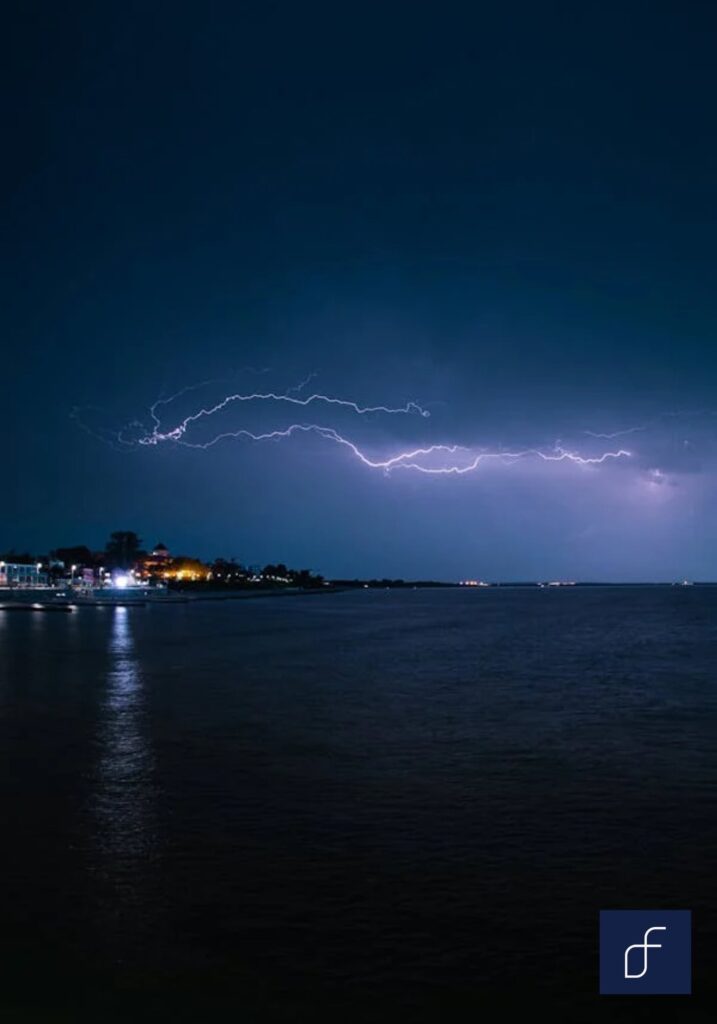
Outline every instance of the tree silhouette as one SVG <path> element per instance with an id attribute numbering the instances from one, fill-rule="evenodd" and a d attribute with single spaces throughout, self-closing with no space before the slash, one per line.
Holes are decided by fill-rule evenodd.
<path id="1" fill-rule="evenodd" d="M 59 548 L 52 552 L 52 556 L 63 563 L 68 567 L 74 564 L 84 567 L 93 566 L 96 561 L 96 557 L 88 547 L 84 545 L 76 545 L 74 546 Z"/>
<path id="2" fill-rule="evenodd" d="M 141 539 L 134 531 L 115 531 L 111 535 L 105 547 L 106 561 L 110 567 L 127 569 L 131 567 L 143 553 L 141 549 Z"/>

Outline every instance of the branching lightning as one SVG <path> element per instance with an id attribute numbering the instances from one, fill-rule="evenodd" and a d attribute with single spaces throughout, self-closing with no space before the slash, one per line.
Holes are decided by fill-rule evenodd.
<path id="1" fill-rule="evenodd" d="M 305 407 L 317 403 L 342 407 L 361 415 L 373 413 L 396 414 L 416 413 L 423 417 L 431 415 L 415 402 L 409 401 L 403 407 L 373 406 L 361 406 L 355 402 L 321 394 L 313 394 L 306 398 L 295 397 L 288 393 L 270 393 L 234 394 L 227 396 L 211 407 L 202 409 L 186 417 L 177 425 L 167 432 L 160 431 L 158 422 L 150 434 L 140 439 L 138 443 L 146 445 L 158 444 L 167 441 L 179 442 L 183 438 L 190 426 L 205 417 L 211 417 L 222 411 L 234 402 L 245 403 L 258 401 L 284 403 Z M 155 403 L 151 409 L 152 418 L 156 421 L 156 409 L 159 403 Z M 164 405 L 174 399 L 163 400 Z M 185 389 L 174 397 L 187 392 Z"/>
<path id="2" fill-rule="evenodd" d="M 645 431 L 648 427 L 647 423 L 643 425 L 639 425 L 624 429 L 611 432 L 598 432 L 587 430 L 583 431 L 586 435 L 597 439 L 614 439 L 618 437 L 625 436 L 635 433 Z"/>
<path id="3" fill-rule="evenodd" d="M 608 460 L 631 456 L 630 452 L 622 449 L 603 453 L 598 456 L 583 456 L 558 445 L 548 452 L 533 448 L 514 451 L 505 450 L 476 452 L 467 446 L 437 444 L 405 451 L 386 459 L 371 459 L 358 446 L 334 429 L 314 424 L 293 424 L 286 428 L 260 433 L 255 433 L 245 429 L 224 432 L 205 442 L 194 443 L 181 440 L 176 442 L 186 447 L 205 450 L 226 439 L 243 439 L 255 441 L 279 440 L 286 439 L 297 433 L 312 433 L 346 447 L 362 463 L 369 468 L 389 471 L 401 468 L 432 475 L 462 475 L 476 470 L 483 461 L 500 460 L 507 462 L 533 457 L 549 462 L 570 461 L 580 465 L 598 465 Z M 458 453 L 464 453 L 466 462 L 435 466 L 427 466 L 416 460 L 433 456 L 454 456 Z M 139 443 L 157 443 L 142 438 Z"/>
<path id="4" fill-rule="evenodd" d="M 413 446 L 386 456 L 372 455 L 331 423 L 299 422 L 266 430 L 252 430 L 245 426 L 221 430 L 207 438 L 192 431 L 235 406 L 243 408 L 252 403 L 265 409 L 269 407 L 316 409 L 340 412 L 354 417 L 373 418 L 381 416 L 415 416 L 422 420 L 430 416 L 429 410 L 415 401 L 408 401 L 401 405 L 363 405 L 355 401 L 321 393 L 301 397 L 301 392 L 314 377 L 313 373 L 299 384 L 282 392 L 233 393 L 165 425 L 170 407 L 181 398 L 216 381 L 208 381 L 186 387 L 169 397 L 160 397 L 149 408 L 150 427 L 137 420 L 114 432 L 111 441 L 124 448 L 151 448 L 167 444 L 205 451 L 226 440 L 239 439 L 256 442 L 285 440 L 297 435 L 312 435 L 340 446 L 366 468 L 387 473 L 400 469 L 433 476 L 462 476 L 473 472 L 486 463 L 512 464 L 524 460 L 547 463 L 569 463 L 585 467 L 598 466 L 612 460 L 628 458 L 632 452 L 622 448 L 585 455 L 558 442 L 548 449 L 533 447 L 494 450 L 451 443 L 438 443 Z M 633 428 L 610 435 L 593 434 L 594 437 L 613 437 L 642 428 Z M 89 430 L 76 409 L 74 414 L 80 425 Z M 107 442 L 109 434 L 104 430 L 96 435 Z"/>
<path id="5" fill-rule="evenodd" d="M 649 430 L 669 420 L 695 419 L 713 417 L 717 415 L 717 411 L 710 409 L 695 409 L 691 410 L 673 410 L 660 413 L 648 421 L 611 432 L 599 432 L 588 430 L 582 431 L 586 435 L 598 439 L 613 439 Z"/>

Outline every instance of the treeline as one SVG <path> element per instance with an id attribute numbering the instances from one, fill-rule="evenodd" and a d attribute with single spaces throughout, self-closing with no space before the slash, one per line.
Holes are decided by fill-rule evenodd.
<path id="1" fill-rule="evenodd" d="M 142 541 L 134 531 L 115 531 L 110 536 L 104 548 L 99 551 L 94 551 L 87 545 L 83 544 L 60 547 L 53 549 L 48 553 L 40 554 L 10 550 L 0 554 L 0 561 L 16 564 L 41 564 L 46 570 L 54 565 L 75 566 L 79 569 L 86 568 L 129 569 L 140 559 L 146 556 L 146 552 L 142 549 Z"/>

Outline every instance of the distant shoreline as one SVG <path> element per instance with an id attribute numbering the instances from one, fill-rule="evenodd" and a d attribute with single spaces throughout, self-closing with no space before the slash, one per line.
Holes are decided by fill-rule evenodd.
<path id="1" fill-rule="evenodd" d="M 345 590 L 362 589 L 443 589 L 448 588 L 464 590 L 481 590 L 504 588 L 523 588 L 556 590 L 563 589 L 611 587 L 645 587 L 666 588 L 713 587 L 717 586 L 717 581 L 673 581 L 669 582 L 635 581 L 620 582 L 606 581 L 545 582 L 541 581 L 505 581 L 485 582 L 478 585 L 435 581 L 364 581 L 354 582 L 334 580 L 332 584 L 335 589 Z"/>
<path id="2" fill-rule="evenodd" d="M 171 593 L 192 600 L 221 600 L 225 599 L 339 593 L 370 590 L 441 590 L 484 591 L 502 589 L 563 590 L 613 588 L 629 588 L 684 589 L 717 587 L 717 581 L 667 582 L 631 581 L 627 582 L 593 581 L 558 583 L 527 581 L 494 582 L 475 585 L 436 581 L 354 581 L 334 580 L 328 586 L 307 588 L 263 588 L 255 590 L 249 588 L 223 589 L 209 588 L 205 590 L 195 584 L 190 588 L 171 587 Z"/>
<path id="3" fill-rule="evenodd" d="M 598 589 L 672 589 L 681 590 L 717 588 L 717 581 L 697 581 L 686 583 L 650 582 L 640 581 L 620 582 L 591 581 L 570 583 L 502 582 L 478 585 L 427 581 L 361 581 L 357 582 L 333 581 L 324 586 L 305 588 L 288 587 L 234 588 L 204 588 L 195 584 L 185 588 L 173 587 L 164 596 L 152 595 L 108 594 L 106 599 L 99 598 L 95 601 L 78 599 L 67 596 L 62 599 L 49 589 L 19 588 L 0 588 L 0 612 L 26 609 L 34 603 L 37 610 L 63 610 L 114 605 L 133 606 L 183 604 L 201 602 L 214 602 L 336 594 L 370 590 L 452 590 L 484 592 L 490 590 L 539 590 L 552 591 Z"/>

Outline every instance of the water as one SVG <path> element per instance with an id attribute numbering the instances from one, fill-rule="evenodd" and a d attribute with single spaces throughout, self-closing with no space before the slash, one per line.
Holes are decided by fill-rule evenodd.
<path id="1" fill-rule="evenodd" d="M 219 1021 L 229 1007 L 245 1021 L 386 1021 L 451 1019 L 466 1010 L 499 1014 L 526 995 L 555 1020 L 708 1020 L 714 1017 L 717 817 L 717 588 L 367 592 L 160 607 L 83 609 L 72 615 L 0 615 L 1 1012 L 3 1021 L 107 1021 L 145 1012 L 156 1020 Z M 694 997 L 669 1000 L 597 997 L 597 910 L 653 906 L 694 910 Z"/>

